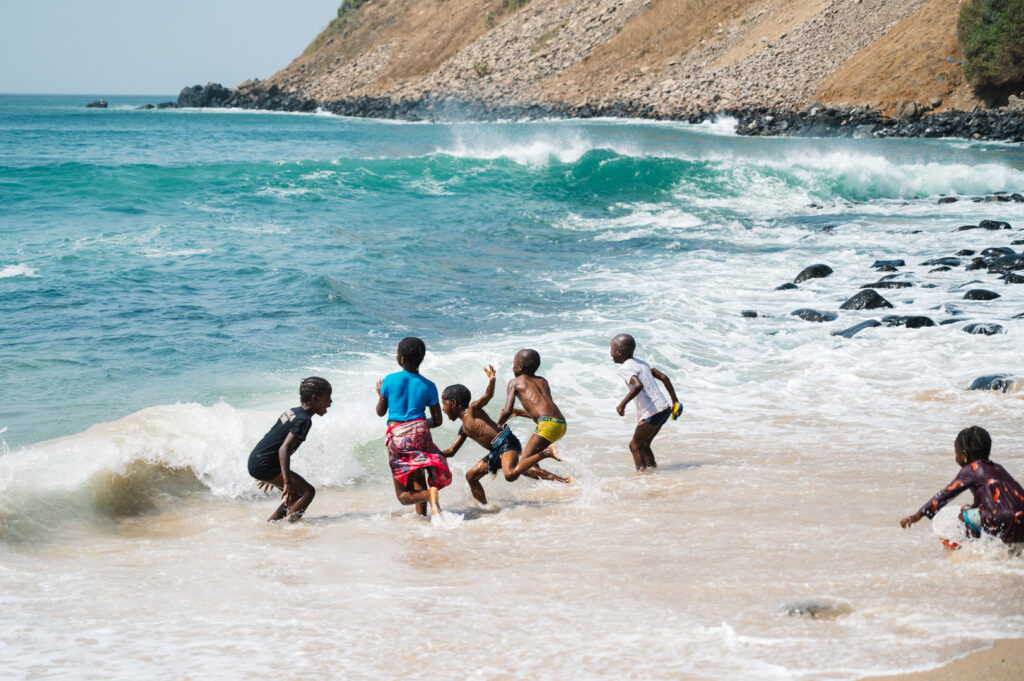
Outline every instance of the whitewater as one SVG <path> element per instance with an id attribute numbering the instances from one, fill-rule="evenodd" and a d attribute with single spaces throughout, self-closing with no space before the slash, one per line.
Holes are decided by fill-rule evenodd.
<path id="1" fill-rule="evenodd" d="M 950 140 L 738 138 L 729 120 L 702 126 L 617 120 L 407 124 L 316 115 L 188 110 L 135 111 L 146 99 L 110 98 L 110 110 L 86 110 L 75 97 L 0 96 L 0 576 L 0 671 L 4 678 L 419 679 L 713 679 L 846 680 L 936 666 L 1024 630 L 1024 561 L 992 541 L 946 552 L 925 522 L 905 531 L 897 523 L 956 475 L 952 444 L 958 429 L 977 423 L 993 433 L 993 459 L 1024 478 L 1023 391 L 967 390 L 980 375 L 1021 375 L 1024 287 L 961 264 L 943 272 L 925 261 L 998 246 L 1023 252 L 1024 204 L 1004 199 L 1024 190 L 1024 151 L 1018 146 Z M 469 442 L 451 462 L 456 481 L 441 493 L 444 517 L 422 521 L 393 498 L 374 383 L 396 369 L 394 349 L 406 334 L 422 337 L 429 350 L 421 371 L 441 388 L 458 381 L 478 395 L 487 383 L 481 367 L 495 365 L 501 394 L 517 349 L 534 347 L 570 428 L 551 471 L 576 477 L 573 485 L 485 478 L 489 506 L 478 506 L 461 477 L 485 452 Z M 334 403 L 293 458 L 293 467 L 319 489 L 306 519 L 294 525 L 266 524 L 276 498 L 263 495 L 245 470 L 248 453 L 283 409 L 297 405 L 299 380 L 321 374 L 334 385 Z M 686 411 L 654 441 L 659 471 L 636 475 L 627 446 L 635 419 L 614 413 L 625 389 L 608 354 L 610 337 L 624 331 L 638 338 L 637 355 L 670 375 Z M 882 275 L 871 266 L 882 259 L 904 259 L 897 278 L 911 287 L 879 290 L 893 310 L 841 311 L 843 302 Z M 831 333 L 889 314 L 929 316 L 935 327 L 871 327 L 849 339 Z M 819 262 L 834 273 L 778 291 L 804 268 Z M 812 323 L 790 314 L 801 307 L 837 313 L 836 322 Z M 1001 325 L 991 337 L 963 332 L 974 321 Z M 1012 230 L 957 229 L 984 220 L 1006 221 Z M 433 436 L 445 448 L 458 429 L 446 422 Z M 988 302 L 962 298 L 975 287 L 1001 294 Z M 533 428 L 519 418 L 511 424 L 522 440 Z"/>

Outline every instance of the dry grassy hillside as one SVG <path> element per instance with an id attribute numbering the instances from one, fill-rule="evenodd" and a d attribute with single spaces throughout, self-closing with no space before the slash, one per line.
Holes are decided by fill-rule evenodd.
<path id="1" fill-rule="evenodd" d="M 571 105 L 630 102 L 668 113 L 759 106 L 803 107 L 815 101 L 873 105 L 891 111 L 905 99 L 940 108 L 969 108 L 977 103 L 964 80 L 955 36 L 959 0 L 534 0 L 520 9 L 505 8 L 502 0 L 367 0 L 366 4 L 336 20 L 295 61 L 264 84 L 323 101 L 366 95 L 399 99 L 451 95 L 493 103 Z"/>

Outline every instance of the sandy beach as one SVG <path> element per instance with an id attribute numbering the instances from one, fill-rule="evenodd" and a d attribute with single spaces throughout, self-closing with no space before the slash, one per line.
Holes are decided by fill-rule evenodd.
<path id="1" fill-rule="evenodd" d="M 867 677 L 863 681 L 1016 681 L 1024 678 L 1024 639 L 998 639 L 991 648 L 973 653 L 954 661 L 943 667 L 927 671 L 896 675 Z"/>

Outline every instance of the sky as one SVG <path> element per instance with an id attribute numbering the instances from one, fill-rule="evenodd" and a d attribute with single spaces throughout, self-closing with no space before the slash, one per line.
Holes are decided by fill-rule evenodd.
<path id="1" fill-rule="evenodd" d="M 292 62 L 336 14 L 340 0 L 71 0 L 0 0 L 0 93 L 86 94 L 91 95 L 143 94 L 176 96 L 183 87 L 213 81 L 232 88 L 248 78 L 265 78 Z"/>

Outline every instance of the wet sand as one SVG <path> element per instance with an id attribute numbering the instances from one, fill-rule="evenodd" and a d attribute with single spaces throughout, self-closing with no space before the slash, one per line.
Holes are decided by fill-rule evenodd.
<path id="1" fill-rule="evenodd" d="M 976 652 L 954 661 L 943 667 L 928 671 L 888 676 L 867 677 L 861 681 L 1017 681 L 1024 679 L 1024 639 L 1005 639 L 996 641 L 992 648 Z"/>

